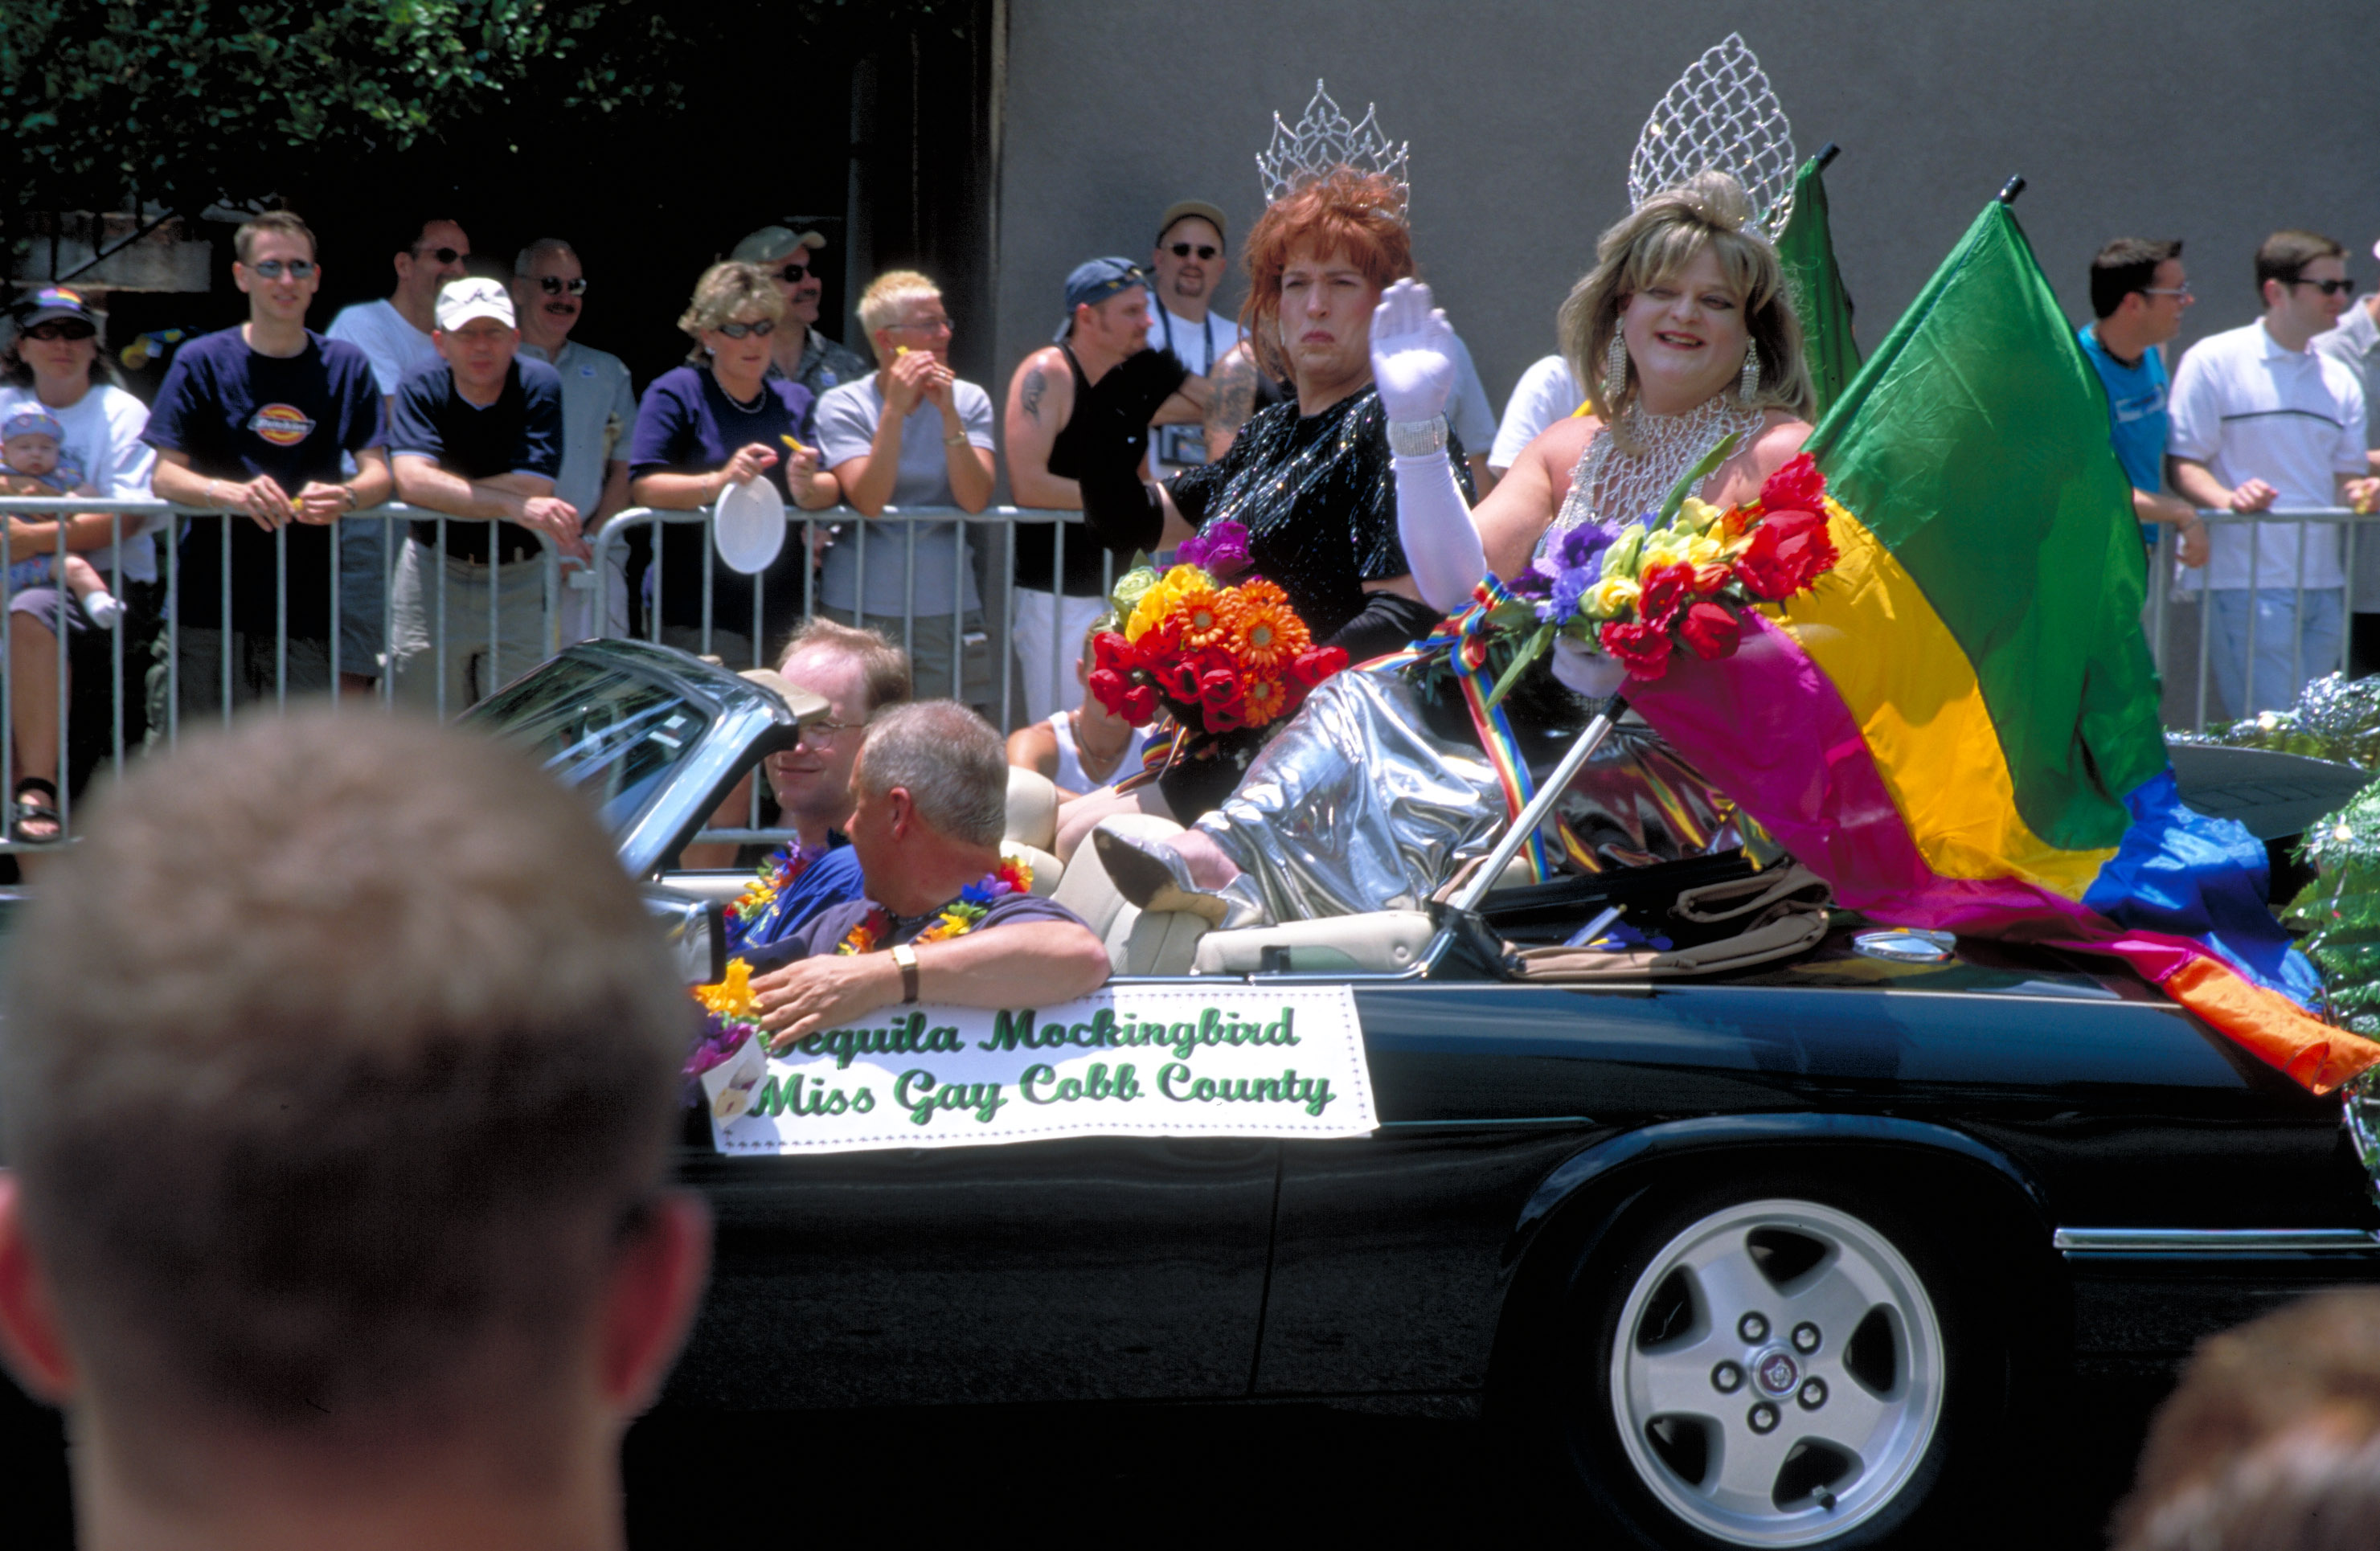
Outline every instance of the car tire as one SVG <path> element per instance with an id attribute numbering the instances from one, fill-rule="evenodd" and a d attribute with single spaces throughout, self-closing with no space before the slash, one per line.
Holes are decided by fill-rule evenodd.
<path id="1" fill-rule="evenodd" d="M 1761 1173 L 1643 1194 L 1574 1252 L 1550 1301 L 1526 1412 L 1560 1496 L 1638 1543 L 1662 1548 L 1846 1547 L 1963 1541 L 1958 1503 L 1988 1472 L 2010 1412 L 2013 1316 L 1968 1242 L 1955 1275 L 1945 1243 L 1911 1203 L 1826 1175 Z"/>

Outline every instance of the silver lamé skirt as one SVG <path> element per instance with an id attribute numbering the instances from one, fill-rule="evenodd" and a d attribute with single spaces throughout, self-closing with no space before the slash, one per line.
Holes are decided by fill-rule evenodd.
<path id="1" fill-rule="evenodd" d="M 1289 724 L 1261 750 L 1231 798 L 1196 822 L 1242 869 L 1224 893 L 1234 902 L 1230 924 L 1278 923 L 1370 911 L 1419 908 L 1464 861 L 1491 850 L 1509 816 L 1496 770 L 1475 739 L 1433 730 L 1417 688 L 1400 669 L 1341 673 L 1318 687 Z M 1597 872 L 1727 850 L 1742 843 L 1730 820 L 1732 807 L 1647 726 L 1624 719 L 1575 778 L 1543 832 L 1549 854 L 1572 871 Z M 1542 780 L 1577 729 L 1547 735 L 1536 729 L 1533 773 Z"/>

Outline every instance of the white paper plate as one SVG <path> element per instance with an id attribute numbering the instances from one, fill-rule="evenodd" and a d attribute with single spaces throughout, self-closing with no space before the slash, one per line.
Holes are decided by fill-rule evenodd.
<path id="1" fill-rule="evenodd" d="M 718 554 L 732 568 L 747 576 L 766 569 L 780 554 L 785 539 L 784 502 L 773 484 L 763 476 L 725 489 L 714 507 L 713 536 Z"/>

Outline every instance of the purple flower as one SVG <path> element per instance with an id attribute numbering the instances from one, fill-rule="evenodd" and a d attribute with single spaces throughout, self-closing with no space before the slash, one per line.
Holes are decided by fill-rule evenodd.
<path id="1" fill-rule="evenodd" d="M 1235 519 L 1225 518 L 1209 525 L 1176 550 L 1176 563 L 1198 566 L 1221 579 L 1246 569 L 1251 562 L 1246 527 Z"/>

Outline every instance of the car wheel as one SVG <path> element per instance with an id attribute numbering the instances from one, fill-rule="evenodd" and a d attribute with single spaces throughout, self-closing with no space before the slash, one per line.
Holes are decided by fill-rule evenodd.
<path id="1" fill-rule="evenodd" d="M 1740 1185 L 1640 1206 L 1582 1254 L 1570 1279 L 1555 1364 L 1560 1425 L 1571 1474 L 1603 1512 L 1645 1541 L 1662 1546 L 1854 1546 L 1895 1539 L 1942 1503 L 1951 1436 L 1992 1431 L 1980 1415 L 2006 1409 L 1998 1345 L 1963 1309 L 1930 1245 L 1881 1202 L 1865 1202 L 1831 1191 L 1751 1195 Z"/>

